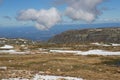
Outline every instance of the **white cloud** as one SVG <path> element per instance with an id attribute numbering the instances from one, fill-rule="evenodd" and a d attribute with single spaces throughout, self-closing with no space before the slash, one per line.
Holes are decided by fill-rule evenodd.
<path id="1" fill-rule="evenodd" d="M 39 12 L 34 9 L 29 9 L 27 10 L 20 11 L 17 17 L 17 20 L 26 21 L 30 20 L 34 21 L 39 17 L 38 13 Z"/>
<path id="2" fill-rule="evenodd" d="M 94 21 L 99 15 L 100 15 L 101 11 L 97 9 L 98 5 L 104 1 L 105 0 L 63 0 L 59 2 L 62 4 L 67 4 L 68 5 L 66 9 L 65 14 L 67 16 L 73 20 L 76 20 L 81 21 L 79 20 L 90 22 Z"/>
<path id="3" fill-rule="evenodd" d="M 81 20 L 85 21 L 90 22 L 94 20 L 95 20 L 96 16 L 95 14 L 87 12 L 88 11 L 78 10 L 73 9 L 75 8 L 69 7 L 68 7 L 66 11 L 66 15 L 72 19 L 73 20 Z"/>
<path id="4" fill-rule="evenodd" d="M 75 22 L 77 21 L 78 22 L 83 21 L 91 23 L 91 22 L 95 21 L 97 17 L 99 17 L 101 13 L 101 8 L 99 11 L 98 6 L 104 1 L 106 0 L 56 0 L 56 4 L 59 5 L 67 4 L 66 5 L 66 7 L 64 11 L 62 13 L 61 11 L 62 17 L 56 8 L 54 8 L 54 7 L 47 10 L 44 9 L 40 10 L 30 9 L 21 11 L 18 15 L 17 18 L 17 20 L 26 21 L 31 21 L 35 22 L 35 26 L 39 29 L 42 30 L 46 30 L 50 28 L 56 24 L 57 23 L 61 21 L 61 18 L 63 18 L 67 16 L 67 19 L 68 17 L 71 21 L 72 19 L 74 23 Z"/>
<path id="5" fill-rule="evenodd" d="M 56 8 L 51 8 L 47 10 L 44 10 L 44 9 L 37 11 L 39 10 L 31 9 L 25 10 L 20 12 L 17 17 L 17 20 L 24 21 L 33 21 L 37 24 L 35 25 L 38 29 L 42 30 L 46 30 L 50 28 L 60 21 L 61 21 L 61 17 L 59 12 L 58 12 Z"/>

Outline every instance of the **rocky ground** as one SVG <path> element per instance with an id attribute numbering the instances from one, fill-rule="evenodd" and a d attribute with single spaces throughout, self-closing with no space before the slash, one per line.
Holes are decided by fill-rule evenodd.
<path id="1" fill-rule="evenodd" d="M 47 54 L 29 54 L 25 55 L 1 54 L 0 57 L 0 68 L 1 66 L 0 73 L 0 77 L 1 79 L 5 78 L 19 78 L 17 77 L 24 78 L 28 78 L 26 79 L 32 78 L 35 74 L 44 75 L 68 76 L 82 78 L 88 80 L 119 80 L 120 78 L 120 56 L 106 56 L 90 55 L 84 56 L 80 55 L 68 54 L 59 54 L 49 53 Z"/>
<path id="2" fill-rule="evenodd" d="M 120 44 L 111 43 L 107 44 L 101 43 L 97 43 L 75 44 L 58 44 L 46 43 L 42 44 L 38 42 L 29 42 L 27 41 L 22 39 L 21 38 L 19 42 L 16 41 L 16 42 L 20 44 L 12 44 L 15 42 L 12 40 L 2 39 L 4 40 L 2 41 L 6 40 L 6 42 L 4 44 L 0 45 L 0 79 L 7 80 L 48 80 L 49 77 L 49 80 L 83 80 L 81 79 L 90 80 L 119 80 L 120 78 Z M 37 76 L 37 78 L 43 78 L 41 79 L 36 79 L 36 74 Z M 10 44 L 11 40 L 12 42 L 14 42 Z M 6 43 L 9 41 L 9 44 Z"/>

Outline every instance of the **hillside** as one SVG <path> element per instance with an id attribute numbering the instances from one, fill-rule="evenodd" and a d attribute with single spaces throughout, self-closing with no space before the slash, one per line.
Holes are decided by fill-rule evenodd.
<path id="1" fill-rule="evenodd" d="M 72 30 L 66 31 L 62 33 L 55 36 L 49 40 L 49 42 L 54 43 L 84 43 L 88 42 L 86 43 L 91 42 L 96 42 L 111 43 L 120 43 L 120 27 L 115 27 L 113 28 L 100 28 L 88 29 L 76 30 Z"/>

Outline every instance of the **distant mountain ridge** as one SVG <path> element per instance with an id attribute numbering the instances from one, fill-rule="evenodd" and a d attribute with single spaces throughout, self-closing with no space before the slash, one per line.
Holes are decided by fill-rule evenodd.
<path id="1" fill-rule="evenodd" d="M 21 38 L 37 41 L 45 41 L 49 40 L 49 39 L 57 34 L 59 34 L 65 31 L 76 29 L 83 29 L 94 28 L 109 27 L 115 27 L 119 26 L 120 28 L 120 23 L 98 23 L 96 24 L 61 24 L 53 26 L 53 27 L 46 31 L 41 31 L 37 29 L 33 26 L 20 26 L 14 27 L 16 26 L 12 27 L 14 26 L 9 27 L 11 26 L 6 27 L 8 26 L 4 27 L 0 26 L 0 38 L 5 38 L 3 37 L 8 38 Z"/>
<path id="2" fill-rule="evenodd" d="M 82 43 L 91 42 L 89 43 L 93 42 L 97 42 L 112 43 L 120 43 L 120 27 L 112 27 L 110 28 L 98 28 L 86 29 L 76 30 L 72 30 L 66 31 L 62 33 L 55 36 L 49 40 L 49 42 L 54 43 Z"/>

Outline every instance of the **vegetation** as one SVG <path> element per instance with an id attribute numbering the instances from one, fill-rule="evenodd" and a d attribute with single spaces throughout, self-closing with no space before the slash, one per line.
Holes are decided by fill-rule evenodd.
<path id="1" fill-rule="evenodd" d="M 30 51 L 31 54 L 15 55 L 4 53 L 5 54 L 0 53 L 0 79 L 5 78 L 13 78 L 17 77 L 28 78 L 33 77 L 33 75 L 37 73 L 42 74 L 67 76 L 78 77 L 88 80 L 119 80 L 120 78 L 120 56 L 106 56 L 90 55 L 86 56 L 70 54 L 64 54 L 50 53 L 49 50 L 54 49 L 60 49 L 75 50 L 86 51 L 90 50 L 97 49 L 112 51 L 120 51 L 120 46 L 98 46 L 90 43 L 92 43 L 97 42 L 110 44 L 113 43 L 119 43 L 120 39 L 120 28 L 106 28 L 102 29 L 94 29 L 76 30 L 64 32 L 61 34 L 57 35 L 51 39 L 47 42 L 36 42 L 28 40 L 22 39 L 11 39 L 1 38 L 0 41 L 0 47 L 5 45 L 6 44 L 14 46 L 14 50 L 19 51 Z M 42 54 L 46 52 L 48 53 L 46 54 Z"/>
<path id="2" fill-rule="evenodd" d="M 117 28 L 104 28 L 90 29 L 76 30 L 74 30 L 66 31 L 62 33 L 55 36 L 49 40 L 49 42 L 54 43 L 87 43 L 96 42 L 111 43 L 120 43 L 120 28 L 118 27 L 119 28 L 115 27 Z"/>
<path id="3" fill-rule="evenodd" d="M 32 71 L 32 75 L 33 74 L 37 73 L 41 71 L 45 73 L 42 74 L 57 75 L 67 76 L 80 77 L 89 80 L 119 80 L 120 78 L 119 73 L 120 75 L 120 65 L 118 65 L 120 62 L 120 56 L 102 56 L 92 55 L 84 56 L 69 54 L 57 54 L 53 53 L 55 54 L 45 54 L 27 55 L 13 55 L 5 54 L 7 55 L 1 54 L 0 57 L 0 66 L 5 66 L 9 69 L 5 70 L 0 70 L 0 78 L 7 78 L 9 74 L 9 77 L 16 77 L 17 75 L 25 77 L 28 76 L 32 76 L 30 75 L 23 70 L 31 71 Z M 14 70 L 22 70 L 24 71 L 20 73 L 16 72 L 16 74 L 15 75 L 11 75 L 14 73 Z"/>

